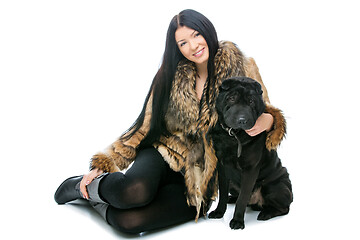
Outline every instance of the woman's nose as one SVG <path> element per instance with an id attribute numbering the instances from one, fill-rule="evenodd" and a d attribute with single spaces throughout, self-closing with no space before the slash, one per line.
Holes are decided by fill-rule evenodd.
<path id="1" fill-rule="evenodd" d="M 197 43 L 194 41 L 189 41 L 190 48 L 193 50 L 195 50 L 197 47 Z"/>

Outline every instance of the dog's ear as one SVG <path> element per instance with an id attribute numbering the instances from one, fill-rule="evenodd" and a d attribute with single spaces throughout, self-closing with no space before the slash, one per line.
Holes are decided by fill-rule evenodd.
<path id="1" fill-rule="evenodd" d="M 263 91 L 260 84 L 259 83 L 259 87 L 256 88 L 256 92 L 258 95 L 262 95 L 263 93 Z"/>
<path id="2" fill-rule="evenodd" d="M 233 80 L 229 79 L 225 79 L 227 80 L 224 80 L 220 86 L 220 91 L 228 91 L 231 87 L 233 84 Z"/>
<path id="3" fill-rule="evenodd" d="M 263 91 L 262 90 L 261 84 L 254 80 L 252 81 L 253 89 L 250 90 L 250 94 L 253 94 L 262 95 Z"/>

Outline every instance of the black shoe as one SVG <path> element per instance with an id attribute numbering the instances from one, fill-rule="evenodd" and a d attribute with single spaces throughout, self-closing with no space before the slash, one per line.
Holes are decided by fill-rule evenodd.
<path id="1" fill-rule="evenodd" d="M 79 184 L 83 177 L 84 176 L 74 176 L 76 177 L 71 177 L 65 180 L 58 188 L 54 196 L 55 201 L 59 204 L 64 204 L 71 201 L 78 199 L 83 198 L 79 188 Z"/>

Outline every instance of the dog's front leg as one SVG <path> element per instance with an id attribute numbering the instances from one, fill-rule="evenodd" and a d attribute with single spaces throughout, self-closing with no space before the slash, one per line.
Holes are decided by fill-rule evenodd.
<path id="1" fill-rule="evenodd" d="M 226 211 L 228 199 L 229 189 L 229 181 L 226 176 L 224 166 L 220 163 L 219 162 L 217 167 L 218 169 L 219 193 L 219 201 L 216 209 L 209 214 L 208 217 L 211 218 L 222 218 L 224 214 Z"/>
<path id="2" fill-rule="evenodd" d="M 243 170 L 241 176 L 241 188 L 240 193 L 236 202 L 235 213 L 234 211 L 234 216 L 230 223 L 230 228 L 233 229 L 245 229 L 244 218 L 246 208 L 251 196 L 252 192 L 254 186 L 259 173 L 259 167 L 254 167 L 254 168 Z"/>

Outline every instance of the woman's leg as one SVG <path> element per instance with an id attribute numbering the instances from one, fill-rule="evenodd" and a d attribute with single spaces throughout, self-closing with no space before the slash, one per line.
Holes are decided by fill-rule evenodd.
<path id="1" fill-rule="evenodd" d="M 137 233 L 162 228 L 195 219 L 196 213 L 196 208 L 188 206 L 185 194 L 186 193 L 184 178 L 180 173 L 174 172 L 164 160 L 157 150 L 152 148 L 140 151 L 133 165 L 125 174 L 119 173 L 108 174 L 100 183 L 99 192 L 102 198 L 110 204 L 107 210 L 106 221 L 115 228 L 123 232 L 132 233 Z"/>
<path id="2" fill-rule="evenodd" d="M 137 156 L 132 166 L 127 171 L 125 174 L 120 172 L 108 174 L 100 181 L 99 192 L 100 197 L 106 202 L 113 207 L 121 209 L 127 209 L 146 205 L 152 201 L 156 195 L 160 186 L 165 184 L 166 177 L 168 170 L 168 165 L 157 150 L 153 148 L 149 148 L 140 151 Z"/>
<path id="3" fill-rule="evenodd" d="M 149 148 L 140 151 L 131 168 L 124 174 L 120 172 L 108 174 L 108 173 L 101 175 L 93 180 L 87 187 L 90 199 L 94 202 L 104 203 L 104 201 L 117 208 L 123 208 L 125 209 L 144 205 L 150 202 L 154 197 L 160 185 L 164 183 L 169 167 L 167 163 L 163 159 L 160 153 L 155 148 Z M 79 187 L 82 176 L 67 178 L 57 189 L 54 196 L 55 200 L 58 204 L 63 204 L 77 199 L 82 198 Z"/>
<path id="4" fill-rule="evenodd" d="M 185 194 L 185 185 L 183 176 L 179 173 L 172 171 L 157 150 L 153 148 L 149 148 L 139 152 L 131 168 L 124 174 L 119 172 L 105 175 L 99 180 L 98 185 L 94 191 L 100 198 L 110 205 L 102 208 L 104 204 L 100 203 L 95 207 L 100 213 L 114 227 L 124 232 L 135 233 L 157 229 L 185 222 L 195 218 L 196 212 L 195 208 L 187 205 Z M 70 184 L 73 189 L 75 184 Z M 93 187 L 91 184 L 87 187 Z M 100 211 L 96 208 L 99 207 Z"/>
<path id="5" fill-rule="evenodd" d="M 107 213 L 107 220 L 110 225 L 123 232 L 136 234 L 142 232 L 158 229 L 186 222 L 195 219 L 196 213 L 195 207 L 189 207 L 184 193 L 185 191 L 185 184 L 173 183 L 164 186 L 160 188 L 155 198 L 148 205 L 141 207 L 129 209 L 119 209 L 109 206 Z"/>

